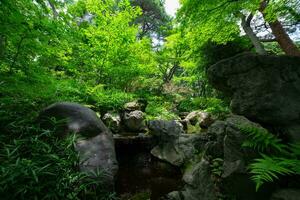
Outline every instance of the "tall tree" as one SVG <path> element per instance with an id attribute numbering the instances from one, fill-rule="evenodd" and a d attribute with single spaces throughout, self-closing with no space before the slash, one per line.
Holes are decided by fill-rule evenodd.
<path id="1" fill-rule="evenodd" d="M 171 20 L 170 16 L 168 16 L 165 10 L 164 5 L 164 0 L 130 0 L 131 4 L 131 5 L 140 7 L 142 10 L 142 15 L 138 16 L 135 21 L 136 24 L 138 24 L 140 29 L 139 36 L 141 38 L 145 36 L 152 36 L 153 38 L 154 34 L 158 39 L 161 36 L 165 36 L 165 28 L 167 27 Z"/>
<path id="2" fill-rule="evenodd" d="M 269 24 L 273 34 L 275 36 L 276 40 L 279 44 L 283 51 L 288 55 L 296 56 L 300 56 L 300 51 L 297 47 L 284 29 L 281 23 L 277 18 L 278 17 L 273 17 L 273 20 L 272 17 L 269 21 Z M 260 4 L 259 10 L 263 15 L 266 21 L 268 20 L 268 14 L 267 10 L 266 10 L 269 3 L 269 0 L 262 0 Z"/>
<path id="3" fill-rule="evenodd" d="M 264 54 L 265 52 L 262 45 L 255 34 L 250 25 L 251 24 L 252 16 L 256 14 L 259 10 L 264 13 L 264 18 L 270 25 L 277 42 L 278 42 L 285 53 L 289 55 L 299 56 L 299 51 L 280 24 L 278 18 L 286 20 L 285 16 L 288 11 L 287 6 L 282 6 L 285 2 L 290 8 L 299 3 L 297 0 L 285 1 L 287 0 L 272 1 L 250 0 L 251 1 L 233 0 L 218 0 L 214 1 L 196 0 L 181 0 L 182 6 L 179 12 L 179 21 L 191 31 L 198 32 L 198 37 L 201 37 L 200 41 L 208 41 L 210 40 L 219 43 L 224 43 L 233 39 L 233 36 L 240 33 L 240 29 L 238 25 L 240 22 L 245 32 L 252 42 L 258 53 Z M 268 3 L 265 7 L 262 7 L 263 1 Z M 275 7 L 281 7 L 279 9 Z"/>
<path id="4" fill-rule="evenodd" d="M 144 39 L 140 40 L 136 37 L 138 33 L 138 27 L 132 23 L 142 12 L 139 8 L 131 6 L 128 0 L 117 1 L 111 0 L 103 1 L 85 0 L 81 0 L 71 7 L 70 11 L 76 19 L 82 17 L 88 12 L 92 17 L 91 22 L 80 23 L 78 32 L 81 34 L 81 40 L 77 41 L 77 46 L 73 51 L 73 64 L 76 66 L 78 74 L 81 78 L 97 85 L 104 85 L 107 87 L 128 90 L 132 82 L 151 71 L 152 66 L 151 47 L 149 39 Z"/>

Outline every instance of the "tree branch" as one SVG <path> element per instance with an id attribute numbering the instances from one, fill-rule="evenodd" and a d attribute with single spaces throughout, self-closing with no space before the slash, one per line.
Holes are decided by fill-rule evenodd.
<path id="1" fill-rule="evenodd" d="M 220 8 L 222 8 L 222 7 L 227 5 L 228 4 L 239 1 L 237 0 L 228 0 L 230 1 L 226 1 L 219 5 L 214 8 L 206 10 L 209 12 L 214 11 Z"/>
<path id="2" fill-rule="evenodd" d="M 247 26 L 250 26 L 251 24 L 251 22 L 253 18 L 254 17 L 252 13 L 250 13 L 247 18 L 245 23 L 246 23 Z"/>
<path id="3" fill-rule="evenodd" d="M 260 39 L 260 42 L 274 42 L 278 41 L 274 38 L 269 38 L 271 39 Z"/>

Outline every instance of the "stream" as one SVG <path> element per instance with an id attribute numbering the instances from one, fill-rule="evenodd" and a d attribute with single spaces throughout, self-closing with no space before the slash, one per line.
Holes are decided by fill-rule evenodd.
<path id="1" fill-rule="evenodd" d="M 119 170 L 117 175 L 116 184 L 116 191 L 118 195 L 122 200 L 135 199 L 135 200 L 140 198 L 133 198 L 131 197 L 141 195 L 143 194 L 150 197 L 151 200 L 157 200 L 161 197 L 173 191 L 181 189 L 182 184 L 181 177 L 182 179 L 182 174 L 179 168 L 171 165 L 156 158 L 151 155 L 150 151 L 153 146 L 153 142 L 150 140 L 132 140 L 128 140 L 124 142 L 124 140 L 116 140 L 116 149 L 117 159 L 119 163 Z"/>

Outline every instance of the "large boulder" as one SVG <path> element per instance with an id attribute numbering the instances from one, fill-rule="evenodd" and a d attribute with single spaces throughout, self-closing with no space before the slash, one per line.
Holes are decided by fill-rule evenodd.
<path id="1" fill-rule="evenodd" d="M 106 177 L 100 177 L 108 183 L 113 184 L 113 180 L 118 168 L 112 134 L 110 131 L 97 116 L 95 112 L 88 108 L 76 103 L 62 102 L 64 103 L 56 103 L 41 111 L 39 118 L 42 126 L 49 128 L 52 128 L 49 119 L 54 118 L 57 120 L 62 120 L 58 128 L 60 132 L 63 136 L 71 132 L 82 135 L 83 137 L 77 141 L 75 149 L 79 152 L 80 158 L 80 170 L 91 174 L 91 175 L 98 171 L 103 171 Z"/>
<path id="2" fill-rule="evenodd" d="M 253 127 L 263 129 L 260 125 L 252 122 L 242 116 L 233 115 L 222 121 L 217 121 L 211 125 L 206 133 L 203 133 L 208 140 L 202 149 L 199 154 L 201 157 L 200 161 L 195 160 L 184 172 L 183 180 L 185 185 L 182 191 L 173 192 L 168 195 L 168 199 L 173 200 L 197 200 L 200 198 L 210 200 L 218 199 L 220 194 L 222 193 L 240 200 L 265 199 L 269 199 L 272 192 L 272 190 L 262 190 L 262 192 L 255 192 L 255 183 L 251 180 L 247 171 L 247 166 L 260 155 L 252 149 L 246 148 L 242 148 L 242 144 L 247 140 L 247 136 L 241 132 L 240 127 Z"/>
<path id="3" fill-rule="evenodd" d="M 201 135 L 191 135 L 183 134 L 184 132 L 182 126 L 179 122 L 173 121 L 154 120 L 148 122 L 148 126 L 151 134 L 157 139 L 158 145 L 154 147 L 151 151 L 152 155 L 173 165 L 177 166 L 181 166 L 190 159 L 202 148 L 204 148 L 205 140 Z"/>
<path id="4" fill-rule="evenodd" d="M 153 120 L 148 122 L 148 127 L 150 131 L 151 134 L 157 138 L 158 144 L 158 145 L 154 147 L 151 151 L 151 154 L 156 157 L 162 160 L 164 160 L 176 166 L 178 166 L 182 165 L 184 160 L 183 155 L 182 153 L 178 151 L 177 146 L 178 145 L 174 145 L 178 140 L 179 136 L 183 133 L 182 125 L 174 121 Z"/>
<path id="5" fill-rule="evenodd" d="M 251 148 L 243 148 L 243 144 L 248 140 L 247 135 L 241 131 L 241 127 L 245 127 L 253 129 L 260 129 L 263 131 L 267 131 L 258 124 L 253 122 L 242 116 L 234 115 L 228 117 L 225 121 L 217 121 L 209 128 L 208 133 L 211 137 L 211 141 L 207 145 L 205 155 L 214 158 L 212 159 L 219 158 L 223 159 L 222 172 L 220 177 L 222 181 L 221 181 L 223 193 L 241 200 L 262 199 L 267 199 L 270 197 L 272 190 L 272 186 L 262 187 L 260 191 L 256 193 L 254 182 L 250 178 L 247 167 L 252 163 L 254 159 L 260 157 L 260 153 Z"/>
<path id="6" fill-rule="evenodd" d="M 233 113 L 246 116 L 248 118 L 288 133 L 292 140 L 300 140 L 300 133 L 299 135 L 300 126 L 300 57 L 261 55 L 246 53 L 219 62 L 208 69 L 208 76 L 209 80 L 213 86 L 231 97 L 231 106 Z"/>
<path id="7" fill-rule="evenodd" d="M 258 152 L 248 148 L 242 148 L 243 144 L 247 139 L 247 135 L 241 132 L 240 127 L 250 127 L 260 129 L 265 132 L 265 129 L 258 124 L 250 121 L 242 116 L 233 115 L 225 120 L 226 126 L 225 133 L 223 141 L 223 153 L 224 158 L 223 171 L 222 178 L 230 177 L 229 176 L 234 173 L 242 173 L 247 174 L 247 167 L 253 160 L 255 158 L 259 157 Z"/>
<path id="8" fill-rule="evenodd" d="M 247 141 L 247 135 L 241 131 L 241 127 L 253 128 L 260 129 L 265 132 L 265 129 L 258 124 L 250 121 L 246 118 L 242 116 L 235 115 L 231 115 L 224 121 L 216 121 L 209 129 L 207 133 L 209 136 L 210 140 L 206 145 L 205 149 L 206 149 L 205 155 L 214 158 L 223 158 L 223 170 L 222 177 L 226 178 L 233 174 L 247 174 L 247 167 L 251 162 L 254 158 L 260 157 L 258 153 L 252 149 L 242 147 L 245 141 Z"/>

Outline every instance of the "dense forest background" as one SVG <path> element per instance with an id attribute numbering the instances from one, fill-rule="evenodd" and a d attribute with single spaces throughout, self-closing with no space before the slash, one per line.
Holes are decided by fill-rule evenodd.
<path id="1" fill-rule="evenodd" d="M 48 199 L 74 199 L 81 195 L 102 194 L 103 199 L 115 199 L 114 195 L 109 194 L 105 195 L 100 191 L 87 192 L 91 181 L 82 182 L 84 175 L 77 172 L 74 166 L 76 155 L 72 150 L 75 138 L 64 141 L 58 140 L 47 130 L 42 130 L 34 124 L 40 110 L 53 103 L 63 101 L 76 102 L 88 106 L 102 115 L 107 112 L 120 110 L 125 103 L 138 99 L 146 100 L 148 105 L 145 112 L 148 120 L 152 119 L 177 120 L 181 112 L 189 112 L 195 110 L 204 110 L 221 118 L 230 112 L 228 99 L 209 85 L 206 72 L 209 67 L 219 61 L 244 52 L 255 52 L 263 55 L 267 54 L 300 56 L 299 44 L 300 1 L 296 0 L 218 0 L 212 1 L 182 0 L 176 17 L 169 16 L 164 9 L 164 0 L 4 0 L 0 0 L 0 141 L 1 145 L 0 156 L 0 194 L 8 193 L 25 198 L 29 196 L 38 200 L 44 193 Z"/>

